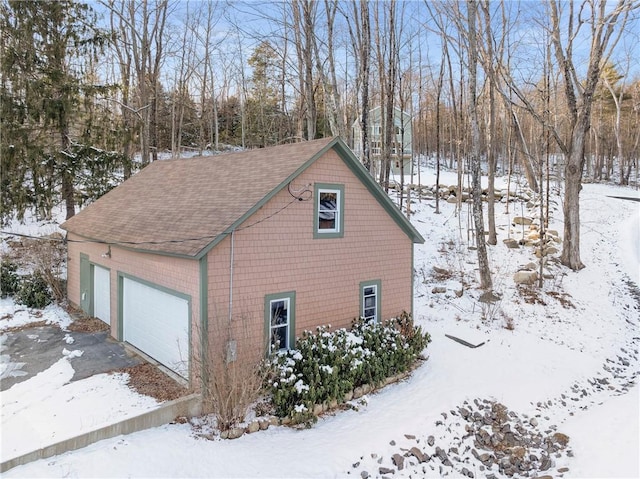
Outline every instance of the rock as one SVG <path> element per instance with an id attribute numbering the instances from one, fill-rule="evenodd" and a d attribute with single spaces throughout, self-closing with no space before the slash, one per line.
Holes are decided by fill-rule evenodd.
<path id="1" fill-rule="evenodd" d="M 271 424 L 271 421 L 268 419 L 261 419 L 257 422 L 259 422 L 259 426 L 260 430 L 267 430 Z"/>
<path id="2" fill-rule="evenodd" d="M 415 440 L 417 436 L 413 435 L 406 434 L 404 435 L 406 439 L 411 440 Z"/>
<path id="3" fill-rule="evenodd" d="M 516 284 L 531 285 L 535 284 L 538 278 L 538 275 L 536 271 L 519 271 L 515 273 L 513 279 Z"/>
<path id="4" fill-rule="evenodd" d="M 508 239 L 504 239 L 503 242 L 509 249 L 517 249 L 519 248 L 519 244 L 518 241 L 512 238 L 506 238 Z"/>
<path id="5" fill-rule="evenodd" d="M 474 478 L 474 474 L 465 467 L 463 467 L 461 471 L 460 471 L 462 475 L 470 478 Z"/>
<path id="6" fill-rule="evenodd" d="M 538 422 L 535 418 L 531 418 L 529 421 L 529 424 L 534 428 L 538 426 Z"/>
<path id="7" fill-rule="evenodd" d="M 432 289 L 432 294 L 439 294 L 446 293 L 446 287 L 438 286 L 437 286 Z"/>
<path id="8" fill-rule="evenodd" d="M 562 467 L 557 470 L 559 474 L 560 473 L 564 473 L 569 471 L 569 468 L 567 467 Z"/>
<path id="9" fill-rule="evenodd" d="M 530 218 L 524 217 L 514 217 L 512 223 L 515 225 L 531 225 L 534 221 Z"/>
<path id="10" fill-rule="evenodd" d="M 368 479 L 370 477 L 368 472 L 363 470 L 362 472 L 361 470 L 360 477 L 363 479 Z"/>
<path id="11" fill-rule="evenodd" d="M 249 433 L 254 433 L 260 430 L 260 423 L 257 421 L 251 421 L 248 425 L 246 429 L 246 432 Z"/>
<path id="12" fill-rule="evenodd" d="M 384 467 L 380 467 L 379 469 L 379 473 L 380 475 L 391 474 L 395 474 L 395 470 Z"/>
<path id="13" fill-rule="evenodd" d="M 540 469 L 541 471 L 545 471 L 549 469 L 553 466 L 552 460 L 547 456 L 543 456 L 540 462 Z"/>
<path id="14" fill-rule="evenodd" d="M 228 433 L 227 438 L 230 439 L 236 439 L 240 437 L 245 433 L 245 428 L 236 427 L 228 430 Z"/>
<path id="15" fill-rule="evenodd" d="M 321 415 L 324 411 L 324 405 L 322 404 L 315 404 L 313 408 L 313 415 L 317 416 Z"/>
<path id="16" fill-rule="evenodd" d="M 470 411 L 467 409 L 463 407 L 462 406 L 459 410 L 460 415 L 465 419 L 467 419 L 470 415 Z"/>
<path id="17" fill-rule="evenodd" d="M 553 441 L 563 447 L 563 448 L 566 447 L 569 441 L 569 437 L 566 435 L 562 433 L 557 432 L 552 435 L 552 437 Z"/>
<path id="18" fill-rule="evenodd" d="M 452 275 L 451 271 L 448 270 L 444 268 L 436 267 L 438 266 L 433 266 L 432 268 L 434 272 L 438 275 L 442 276 L 451 277 Z"/>
<path id="19" fill-rule="evenodd" d="M 433 446 L 435 442 L 435 440 L 434 436 L 430 435 L 427 439 L 427 443 L 429 446 Z"/>
<path id="20" fill-rule="evenodd" d="M 392 460 L 393 464 L 397 467 L 398 470 L 403 470 L 404 468 L 404 462 L 405 458 L 401 455 L 396 453 L 392 456 Z"/>
<path id="21" fill-rule="evenodd" d="M 430 459 L 429 455 L 425 453 L 420 449 L 417 447 L 413 447 L 407 452 L 411 455 L 416 458 L 419 462 L 420 463 L 428 462 Z"/>

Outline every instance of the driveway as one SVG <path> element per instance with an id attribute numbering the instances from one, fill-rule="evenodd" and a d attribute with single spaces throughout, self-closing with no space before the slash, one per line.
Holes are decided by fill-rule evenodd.
<path id="1" fill-rule="evenodd" d="M 71 382 L 87 378 L 96 374 L 108 372 L 117 369 L 134 366 L 142 363 L 143 359 L 109 336 L 107 331 L 97 332 L 66 332 L 55 326 L 38 326 L 0 335 L 0 391 L 6 390 L 15 384 L 22 382 L 49 368 L 63 356 L 67 355 L 74 358 L 71 362 L 74 372 Z"/>

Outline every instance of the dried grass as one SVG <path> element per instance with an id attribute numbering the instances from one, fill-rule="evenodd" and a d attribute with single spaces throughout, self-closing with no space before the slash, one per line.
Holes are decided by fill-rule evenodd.
<path id="1" fill-rule="evenodd" d="M 181 385 L 154 365 L 148 363 L 144 363 L 135 366 L 119 369 L 111 372 L 114 373 L 127 373 L 129 376 L 129 386 L 140 394 L 153 397 L 159 401 L 169 401 L 177 399 L 190 393 L 189 389 Z"/>

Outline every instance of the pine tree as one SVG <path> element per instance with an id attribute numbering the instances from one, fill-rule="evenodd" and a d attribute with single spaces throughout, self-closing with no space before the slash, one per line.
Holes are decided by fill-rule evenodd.
<path id="1" fill-rule="evenodd" d="M 38 216 L 49 217 L 59 194 L 65 203 L 67 219 L 75 214 L 76 200 L 76 184 L 82 172 L 92 174 L 91 168 L 97 168 L 96 158 L 100 158 L 99 168 L 103 170 L 117 154 L 111 153 L 104 157 L 103 150 L 91 147 L 96 109 L 92 107 L 97 95 L 109 87 L 95 84 L 95 76 L 91 70 L 94 58 L 108 39 L 108 35 L 95 27 L 95 15 L 88 5 L 66 0 L 51 2 L 28 2 L 4 0 L 0 4 L 0 26 L 2 31 L 0 71 L 2 75 L 0 90 L 2 121 L 1 129 L 2 207 L 0 219 L 5 221 L 15 212 L 21 219 L 26 209 L 32 206 Z"/>

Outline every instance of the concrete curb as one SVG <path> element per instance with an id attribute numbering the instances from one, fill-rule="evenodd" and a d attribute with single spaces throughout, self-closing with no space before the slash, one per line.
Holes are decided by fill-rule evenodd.
<path id="1" fill-rule="evenodd" d="M 181 416 L 191 417 L 200 415 L 202 409 L 201 398 L 200 394 L 193 394 L 163 404 L 158 408 L 134 417 L 85 433 L 10 459 L 0 463 L 0 474 L 17 466 L 26 464 L 35 460 L 47 458 L 70 451 L 79 449 L 102 440 L 159 426 L 166 424 Z"/>

